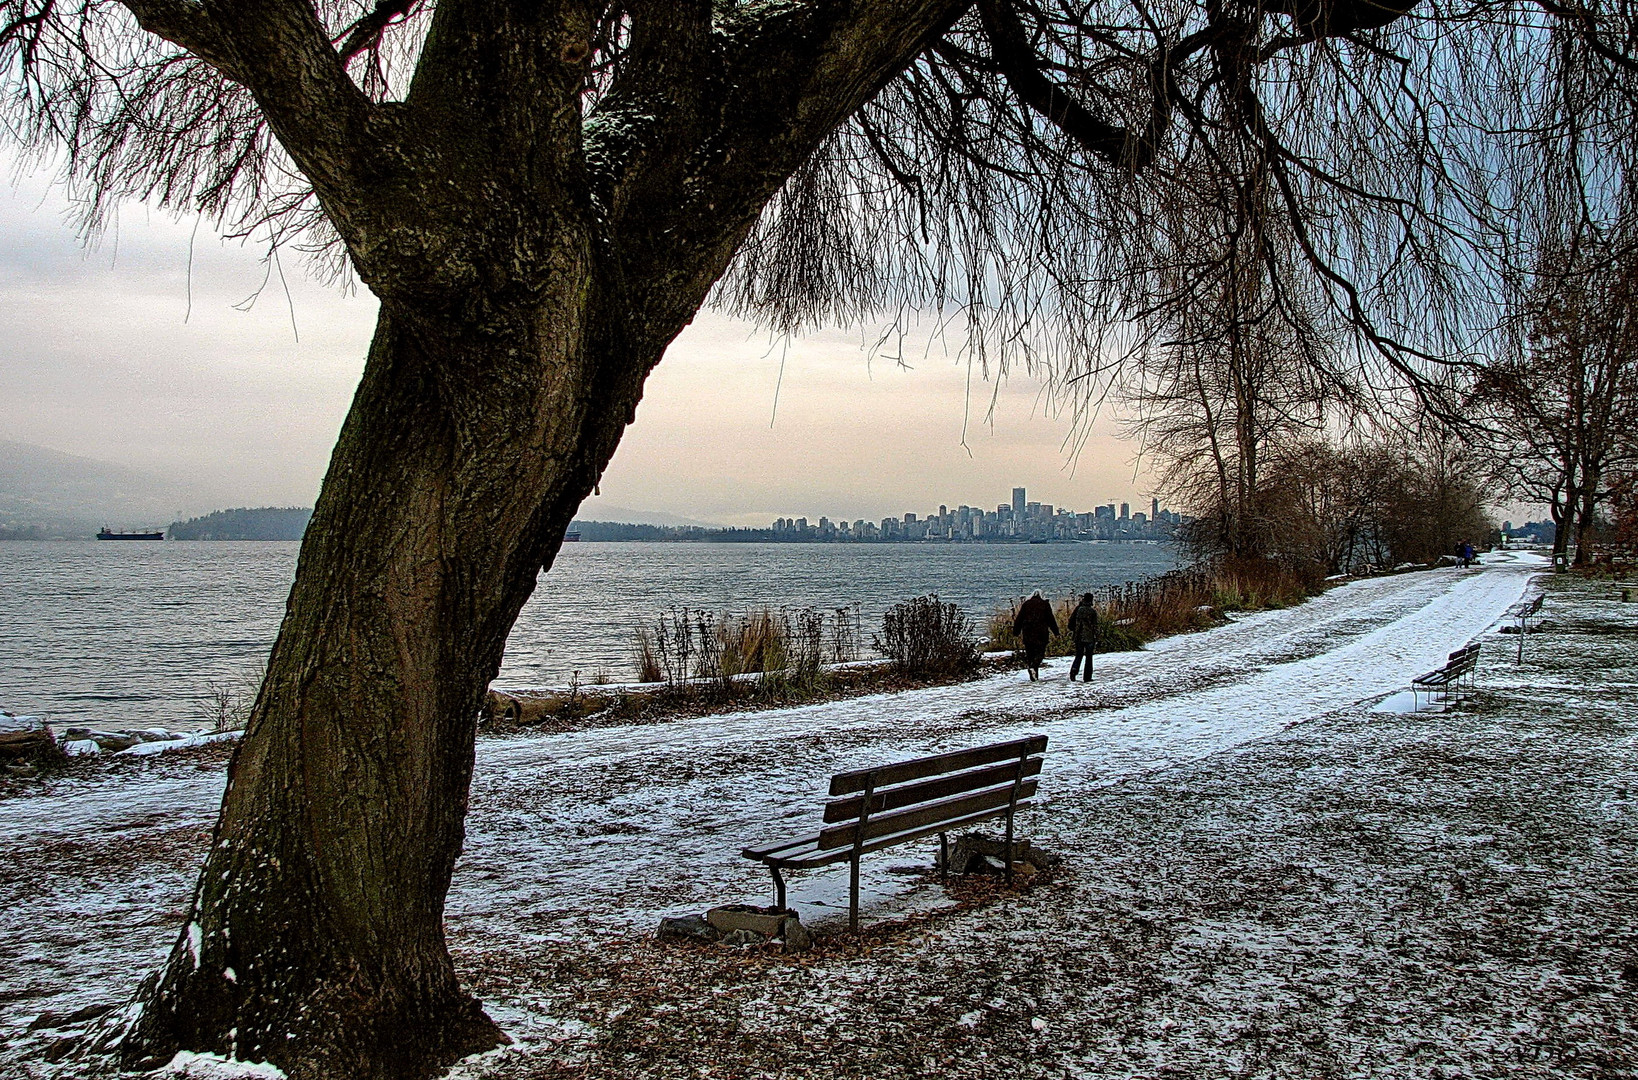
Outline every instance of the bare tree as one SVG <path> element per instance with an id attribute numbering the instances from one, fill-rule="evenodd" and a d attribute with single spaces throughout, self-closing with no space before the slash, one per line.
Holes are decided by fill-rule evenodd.
<path id="1" fill-rule="evenodd" d="M 1584 225 L 1569 242 L 1543 251 L 1517 315 L 1525 330 L 1514 354 L 1489 365 L 1475 384 L 1474 401 L 1492 417 L 1490 444 L 1497 473 L 1512 491 L 1546 503 L 1555 524 L 1554 561 L 1563 563 L 1572 536 L 1576 543 L 1576 566 L 1591 561 L 1591 537 L 1599 507 L 1613 495 L 1615 479 L 1638 462 L 1630 435 L 1638 421 L 1638 251 L 1621 237 Z"/>
<path id="2" fill-rule="evenodd" d="M 1471 318 L 1473 244 L 1499 203 L 1462 171 L 1485 172 L 1497 106 L 1490 68 L 1524 79 L 1540 35 L 1561 24 L 1622 93 L 1633 71 L 1625 9 L 1460 6 L 1403 17 L 1415 3 L 996 0 L 542 0 L 0 0 L 0 68 L 8 133 L 43 157 L 58 153 L 92 230 L 125 197 L 219 219 L 228 228 L 307 248 L 360 279 L 380 300 L 379 326 L 305 539 L 287 611 L 231 777 L 188 922 L 122 1047 L 129 1064 L 192 1048 L 276 1063 L 292 1077 L 418 1077 L 503 1037 L 457 980 L 445 947 L 442 908 L 462 839 L 476 718 L 511 625 L 632 419 L 648 373 L 709 296 L 786 328 L 907 308 L 964 317 L 978 363 L 1031 363 L 1062 390 L 1090 401 L 1121 350 L 1161 341 L 1194 306 L 1188 216 L 1226 191 L 1253 191 L 1269 208 L 1254 255 L 1266 259 L 1245 304 L 1297 312 L 1287 297 L 1317 296 L 1326 319 L 1354 335 L 1357 374 L 1415 382 Z"/>

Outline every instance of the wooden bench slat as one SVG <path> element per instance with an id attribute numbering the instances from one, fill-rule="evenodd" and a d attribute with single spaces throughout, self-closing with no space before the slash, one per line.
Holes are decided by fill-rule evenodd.
<path id="1" fill-rule="evenodd" d="M 950 832 L 1005 816 L 1008 809 L 1004 806 L 986 809 L 958 818 L 905 830 L 865 841 L 861 847 L 861 854 L 868 854 L 942 832 Z M 756 853 L 764 849 L 746 849 L 742 855 L 760 862 L 793 869 L 814 868 L 848 860 L 852 857 L 853 848 L 849 845 L 839 848 L 800 850 L 789 856 L 766 856 Z M 818 836 L 811 836 L 789 847 L 794 848 L 817 844 Z M 1020 810 L 1035 805 L 1031 802 L 1021 800 L 1015 808 Z"/>
<path id="2" fill-rule="evenodd" d="M 866 840 L 948 821 L 977 812 L 999 807 L 1004 809 L 1013 798 L 1013 784 L 926 804 L 906 810 L 870 818 L 865 825 L 862 834 Z M 860 832 L 857 821 L 835 825 L 820 831 L 819 846 L 824 849 L 852 845 Z M 1030 779 L 1018 785 L 1017 796 L 1020 801 L 1034 795 L 1038 787 L 1039 779 Z"/>
<path id="3" fill-rule="evenodd" d="M 1015 760 L 969 771 L 875 791 L 871 801 L 871 815 L 1001 784 L 1009 784 L 1020 774 L 1020 762 Z M 826 824 L 854 820 L 860 816 L 864 801 L 863 794 L 859 793 L 829 802 L 824 807 L 823 820 Z M 1022 760 L 1022 777 L 1037 776 L 1042 770 L 1043 758 L 1036 756 Z"/>
<path id="4" fill-rule="evenodd" d="M 1008 759 L 1041 754 L 1047 745 L 1047 736 L 1037 735 L 973 749 L 930 756 L 876 768 L 840 773 L 832 777 L 829 793 L 832 797 L 862 792 L 873 779 L 875 787 L 883 788 L 931 776 L 964 770 Z"/>

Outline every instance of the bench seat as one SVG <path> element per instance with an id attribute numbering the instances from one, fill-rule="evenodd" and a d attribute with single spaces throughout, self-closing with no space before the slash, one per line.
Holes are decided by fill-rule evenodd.
<path id="1" fill-rule="evenodd" d="M 1415 677 L 1411 681 L 1413 696 L 1427 691 L 1431 703 L 1436 695 L 1440 695 L 1441 700 L 1448 702 L 1453 688 L 1459 701 L 1463 686 L 1471 687 L 1476 669 L 1480 645 L 1474 643 L 1449 654 L 1446 664 L 1440 668 Z"/>
<path id="2" fill-rule="evenodd" d="M 822 805 L 822 827 L 814 834 L 742 848 L 742 856 L 766 865 L 774 881 L 776 908 L 785 909 L 784 870 L 816 868 L 845 861 L 851 863 L 850 923 L 858 926 L 859 864 L 863 855 L 938 834 L 945 849 L 949 832 L 1004 817 L 1009 851 L 1015 812 L 1031 805 L 1037 791 L 1047 737 L 1038 736 L 837 774 L 830 779 L 829 799 Z M 1005 872 L 1011 881 L 1011 858 Z"/>
<path id="3" fill-rule="evenodd" d="M 782 868 L 815 868 L 847 860 L 853 857 L 853 847 L 823 849 L 819 847 L 820 834 L 802 839 L 743 849 L 742 856 L 772 866 L 776 865 Z M 1000 808 L 917 828 L 892 833 L 863 842 L 860 846 L 860 854 L 866 854 L 940 833 L 945 833 L 1007 816 L 1007 808 Z M 1023 809 L 1033 805 L 1032 800 L 1022 800 L 1013 809 Z"/>

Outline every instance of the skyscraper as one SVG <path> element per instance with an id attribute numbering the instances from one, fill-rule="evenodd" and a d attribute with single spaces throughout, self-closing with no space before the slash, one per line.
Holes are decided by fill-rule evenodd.
<path id="1" fill-rule="evenodd" d="M 1012 506 L 1015 519 L 1021 519 L 1025 516 L 1026 500 L 1026 489 L 1022 487 L 1015 487 L 1012 491 Z"/>

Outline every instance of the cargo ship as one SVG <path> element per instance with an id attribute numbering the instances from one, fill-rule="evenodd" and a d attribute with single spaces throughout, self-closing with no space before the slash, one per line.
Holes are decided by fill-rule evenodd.
<path id="1" fill-rule="evenodd" d="M 164 539 L 163 531 L 116 532 L 104 526 L 95 537 L 99 540 L 126 540 L 159 541 Z"/>

